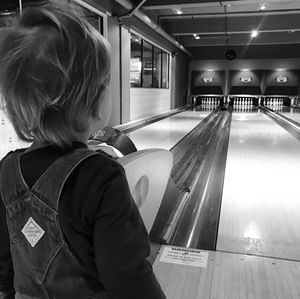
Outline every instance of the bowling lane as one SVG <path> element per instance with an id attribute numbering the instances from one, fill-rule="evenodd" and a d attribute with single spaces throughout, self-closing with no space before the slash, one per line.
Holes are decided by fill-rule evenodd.
<path id="1" fill-rule="evenodd" d="M 299 123 L 300 123 L 300 110 L 294 108 L 288 107 L 283 107 L 282 111 L 280 111 L 280 113 L 293 120 Z"/>
<path id="2" fill-rule="evenodd" d="M 139 151 L 140 150 L 150 148 L 159 148 L 170 149 L 187 134 L 203 120 L 211 111 L 205 111 L 187 110 L 172 116 L 151 124 L 136 130 L 128 134 L 129 138 L 133 141 Z"/>
<path id="3" fill-rule="evenodd" d="M 217 250 L 272 257 L 300 260 L 300 210 L 299 187 L 300 151 L 300 142 L 264 114 L 259 112 L 251 114 L 233 113 L 225 176 L 217 246 Z"/>

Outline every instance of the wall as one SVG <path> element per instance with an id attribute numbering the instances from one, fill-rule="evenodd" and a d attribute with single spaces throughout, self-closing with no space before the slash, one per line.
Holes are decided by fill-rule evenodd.
<path id="1" fill-rule="evenodd" d="M 122 43 L 121 48 L 122 70 L 121 93 L 121 118 L 120 123 L 125 123 L 130 121 L 130 111 L 131 107 L 130 100 L 130 45 L 130 31 L 126 28 L 123 26 L 121 26 L 121 37 Z"/>
<path id="2" fill-rule="evenodd" d="M 129 18 L 124 18 L 120 21 L 117 16 L 121 16 L 128 11 L 112 1 L 106 0 L 101 1 L 92 0 L 88 0 L 88 2 L 103 12 L 107 11 L 109 13 L 107 17 L 107 25 L 108 39 L 111 45 L 112 68 L 111 75 L 111 88 L 110 95 L 112 106 L 111 116 L 108 125 L 112 126 L 153 115 L 162 113 L 174 108 L 177 108 L 186 105 L 187 97 L 187 80 L 189 57 L 184 54 L 175 54 L 179 50 L 176 46 L 153 29 L 148 26 L 134 15 Z M 134 88 L 130 88 L 130 33 L 132 30 L 159 47 L 172 54 L 173 57 L 170 62 L 170 89 Z"/>
<path id="3" fill-rule="evenodd" d="M 221 71 L 217 70 L 213 71 L 209 70 L 193 70 L 191 74 L 191 94 L 224 94 L 225 92 L 225 81 L 226 83 L 225 76 L 225 71 Z M 214 81 L 210 82 L 204 83 L 204 78 L 208 78 L 212 76 L 213 80 Z"/>
<path id="4" fill-rule="evenodd" d="M 111 93 L 112 110 L 109 125 L 112 126 L 158 114 L 186 105 L 187 93 L 187 79 L 188 61 L 183 55 L 177 54 L 170 55 L 170 67 L 169 71 L 170 85 L 170 89 L 142 88 L 130 88 L 130 45 L 131 29 L 125 24 L 120 24 L 116 18 L 108 17 L 108 39 L 111 45 L 112 68 L 111 79 Z M 150 35 L 149 30 L 144 33 L 141 28 L 137 31 L 142 37 L 146 38 L 156 45 L 161 46 L 161 44 L 156 42 L 154 38 Z M 168 51 L 168 48 L 162 47 Z"/>
<path id="5" fill-rule="evenodd" d="M 112 105 L 111 114 L 110 119 L 108 125 L 112 126 L 120 123 L 121 118 L 120 111 L 121 113 L 120 96 L 120 75 L 121 69 L 120 58 L 119 29 L 119 25 L 116 18 L 112 18 L 108 17 L 108 40 L 111 46 L 111 62 L 112 60 L 111 77 L 110 98 Z"/>
<path id="6" fill-rule="evenodd" d="M 141 88 L 130 88 L 130 120 L 135 120 L 156 114 L 159 114 L 170 110 L 170 89 Z"/>
<path id="7" fill-rule="evenodd" d="M 225 96 L 229 93 L 232 83 L 233 78 L 230 74 L 232 70 L 249 70 L 251 71 L 254 79 L 259 78 L 261 82 L 260 85 L 263 94 L 266 89 L 266 85 L 270 83 L 267 81 L 269 76 L 268 76 L 267 72 L 263 72 L 263 74 L 257 74 L 253 73 L 259 70 L 270 71 L 278 73 L 279 68 L 283 74 L 287 69 L 292 79 L 289 83 L 294 85 L 298 90 L 298 94 L 300 94 L 300 82 L 299 71 L 295 71 L 300 69 L 300 58 L 290 58 L 288 59 L 236 59 L 231 61 L 227 60 L 195 60 L 190 63 L 189 68 L 189 88 L 191 85 L 191 75 L 193 71 L 208 70 L 206 69 L 215 70 L 224 70 L 226 73 L 226 83 Z M 297 74 L 297 81 L 295 78 L 295 74 Z M 189 90 L 189 95 L 191 94 L 191 90 Z"/>
<path id="8" fill-rule="evenodd" d="M 171 86 L 171 109 L 180 107 L 185 106 L 188 102 L 188 62 L 185 57 L 179 54 L 176 54 L 172 56 L 170 80 Z"/>
<path id="9" fill-rule="evenodd" d="M 296 59 L 266 59 L 262 60 L 258 59 L 254 59 L 240 60 L 238 59 L 230 61 L 228 60 L 193 60 L 190 64 L 190 70 L 207 69 L 225 70 L 244 69 L 300 69 L 300 58 Z"/>

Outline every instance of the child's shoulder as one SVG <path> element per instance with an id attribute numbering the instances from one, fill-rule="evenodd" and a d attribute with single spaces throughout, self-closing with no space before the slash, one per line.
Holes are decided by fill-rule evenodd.
<path id="1" fill-rule="evenodd" d="M 118 161 L 117 158 L 114 157 L 101 150 L 96 150 L 98 151 L 94 151 L 98 154 L 93 155 L 87 159 L 86 159 L 82 165 L 82 167 L 85 171 L 92 172 L 92 171 L 103 172 L 107 173 L 110 171 L 121 171 L 123 172 L 124 170 L 122 166 Z"/>
<path id="2" fill-rule="evenodd" d="M 8 156 L 15 153 L 23 152 L 27 149 L 25 148 L 20 148 L 13 150 L 9 151 L 6 155 L 0 158 L 0 166 L 2 162 L 7 156 Z"/>

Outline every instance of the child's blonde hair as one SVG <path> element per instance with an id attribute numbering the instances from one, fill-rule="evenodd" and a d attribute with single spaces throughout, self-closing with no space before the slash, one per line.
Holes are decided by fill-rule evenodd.
<path id="1" fill-rule="evenodd" d="M 77 136 L 87 130 L 90 116 L 95 116 L 98 110 L 99 101 L 109 83 L 110 75 L 110 63 L 109 46 L 106 40 L 76 12 L 68 4 L 62 6 L 56 2 L 37 8 L 28 8 L 12 27 L 0 29 L 0 92 L 4 101 L 5 109 L 19 137 L 23 140 L 28 141 L 37 140 L 43 143 L 54 143 L 62 147 L 70 146 Z"/>

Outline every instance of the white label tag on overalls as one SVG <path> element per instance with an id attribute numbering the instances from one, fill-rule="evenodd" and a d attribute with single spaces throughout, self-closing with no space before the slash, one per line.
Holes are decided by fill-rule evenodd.
<path id="1" fill-rule="evenodd" d="M 32 247 L 34 247 L 42 237 L 44 235 L 45 231 L 36 223 L 32 217 L 30 217 L 25 225 L 22 230 L 22 232 Z"/>

